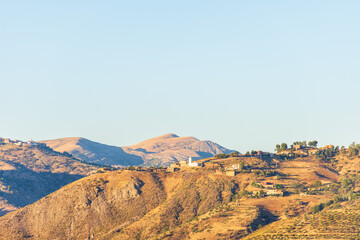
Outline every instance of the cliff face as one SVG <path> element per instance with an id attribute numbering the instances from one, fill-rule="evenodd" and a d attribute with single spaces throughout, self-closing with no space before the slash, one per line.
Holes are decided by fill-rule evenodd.
<path id="1" fill-rule="evenodd" d="M 165 231 L 185 223 L 198 215 L 206 212 L 211 208 L 230 201 L 232 192 L 237 187 L 231 180 L 222 178 L 214 179 L 195 173 L 155 173 L 127 171 L 97 174 L 81 179 L 66 186 L 31 205 L 0 218 L 0 239 L 20 239 L 24 238 L 35 239 L 123 239 L 152 238 Z"/>

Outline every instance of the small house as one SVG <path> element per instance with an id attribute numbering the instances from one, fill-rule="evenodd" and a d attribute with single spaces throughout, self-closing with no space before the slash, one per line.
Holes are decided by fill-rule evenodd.
<path id="1" fill-rule="evenodd" d="M 176 172 L 180 170 L 180 168 L 176 167 L 171 167 L 171 166 L 167 168 L 167 172 Z"/>
<path id="2" fill-rule="evenodd" d="M 272 182 L 261 182 L 261 185 L 266 188 L 274 188 L 274 183 Z"/>
<path id="3" fill-rule="evenodd" d="M 268 189 L 270 190 L 266 190 L 266 194 L 270 196 L 275 196 L 273 195 L 278 196 L 283 196 L 283 192 L 280 190 L 272 189 Z"/>
<path id="4" fill-rule="evenodd" d="M 236 176 L 236 171 L 233 169 L 229 169 L 227 170 L 226 171 L 226 175 L 229 176 Z"/>
<path id="5" fill-rule="evenodd" d="M 187 167 L 188 165 L 187 161 L 185 160 L 183 160 L 178 163 L 180 163 L 180 167 Z"/>

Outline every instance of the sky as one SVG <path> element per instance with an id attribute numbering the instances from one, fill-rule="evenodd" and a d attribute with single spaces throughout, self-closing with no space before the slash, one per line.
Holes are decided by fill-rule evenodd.
<path id="1" fill-rule="evenodd" d="M 123 1 L 115 0 L 9 1 L 0 0 L 0 136 L 25 140 L 40 140 L 76 136 L 111 145 L 126 146 L 167 133 L 175 133 L 180 136 L 193 136 L 201 140 L 211 140 L 225 147 L 243 152 L 250 150 L 260 150 L 273 151 L 276 144 L 284 142 L 291 143 L 298 140 L 318 140 L 320 145 L 331 144 L 348 146 L 353 141 L 360 142 L 360 30 L 360 2 L 324 0 L 310 1 L 280 1 L 276 0 L 240 1 L 185 0 L 177 1 Z"/>

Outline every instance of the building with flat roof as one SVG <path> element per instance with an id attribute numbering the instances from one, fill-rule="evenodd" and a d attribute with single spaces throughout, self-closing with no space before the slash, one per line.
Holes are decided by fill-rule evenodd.
<path id="1" fill-rule="evenodd" d="M 189 162 L 188 163 L 189 167 L 196 167 L 200 166 L 200 164 L 196 162 L 192 162 L 192 157 L 189 157 Z"/>
<path id="2" fill-rule="evenodd" d="M 236 176 L 236 171 L 233 169 L 229 169 L 227 170 L 226 171 L 226 175 L 229 176 Z"/>

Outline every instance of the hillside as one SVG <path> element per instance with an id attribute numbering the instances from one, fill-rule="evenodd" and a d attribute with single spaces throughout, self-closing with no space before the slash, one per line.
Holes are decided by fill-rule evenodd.
<path id="1" fill-rule="evenodd" d="M 112 238 L 119 239 L 135 239 L 141 236 L 154 238 L 161 233 L 165 234 L 170 229 L 176 228 L 177 225 L 185 224 L 195 217 L 223 204 L 230 202 L 232 193 L 237 188 L 231 179 L 220 177 L 208 177 L 201 174 L 176 174 L 154 173 L 131 171 L 122 171 L 93 175 L 70 184 L 35 203 L 17 211 L 8 214 L 0 219 L 0 238 L 11 239 L 20 239 L 26 237 L 32 239 L 108 239 Z M 177 239 L 181 238 L 185 233 L 180 232 L 175 234 Z M 255 215 L 256 209 L 252 210 Z"/>
<path id="2" fill-rule="evenodd" d="M 230 153 L 231 151 L 217 144 L 210 141 L 201 141 L 193 137 L 179 137 L 174 134 L 168 134 L 150 139 L 134 145 L 126 147 L 116 147 L 98 143 L 82 138 L 75 137 L 71 138 L 65 138 L 53 140 L 41 141 L 60 153 L 65 151 L 70 153 L 83 161 L 107 165 L 128 166 L 135 166 L 139 165 L 148 166 L 167 166 L 176 161 L 184 160 L 190 157 L 197 159 L 201 159 L 211 157 L 216 154 L 225 153 Z"/>
<path id="3" fill-rule="evenodd" d="M 83 161 L 93 163 L 105 165 L 114 165 L 127 166 L 132 165 L 134 166 L 143 164 L 142 158 L 138 156 L 129 154 L 125 152 L 121 147 L 112 146 L 95 142 L 84 138 L 76 137 L 70 137 L 68 138 L 63 138 L 54 140 L 50 140 L 42 141 L 41 142 L 52 148 L 56 151 L 61 152 L 67 152 L 71 154 L 77 158 Z"/>
<path id="4" fill-rule="evenodd" d="M 248 240 L 277 239 L 350 239 L 360 239 L 360 200 L 356 198 L 356 200 L 348 202 L 331 204 L 327 206 L 320 212 L 309 214 L 304 214 L 294 218 L 281 220 L 273 223 L 249 235 L 246 239 Z"/>
<path id="5" fill-rule="evenodd" d="M 203 164 L 198 167 L 180 166 L 176 171 L 172 166 L 166 170 L 162 168 L 131 168 L 94 174 L 74 182 L 28 206 L 10 213 L 0 218 L 0 239 L 155 239 L 243 239 L 289 239 L 356 239 L 360 222 L 360 214 L 358 206 L 360 194 L 360 179 L 357 174 L 360 169 L 360 160 L 357 156 L 349 158 L 345 155 L 339 155 L 325 161 L 314 156 L 300 157 L 288 160 L 277 156 L 236 156 L 224 155 L 220 158 L 210 158 L 199 161 Z M 346 166 L 352 166 L 350 171 L 345 170 Z"/>
<path id="6" fill-rule="evenodd" d="M 65 185 L 81 178 L 95 171 L 97 167 L 84 163 L 72 158 L 53 151 L 53 150 L 43 145 L 32 146 L 25 144 L 18 146 L 13 144 L 0 145 L 0 215 L 13 210 L 18 207 L 22 207 L 32 203 Z"/>

